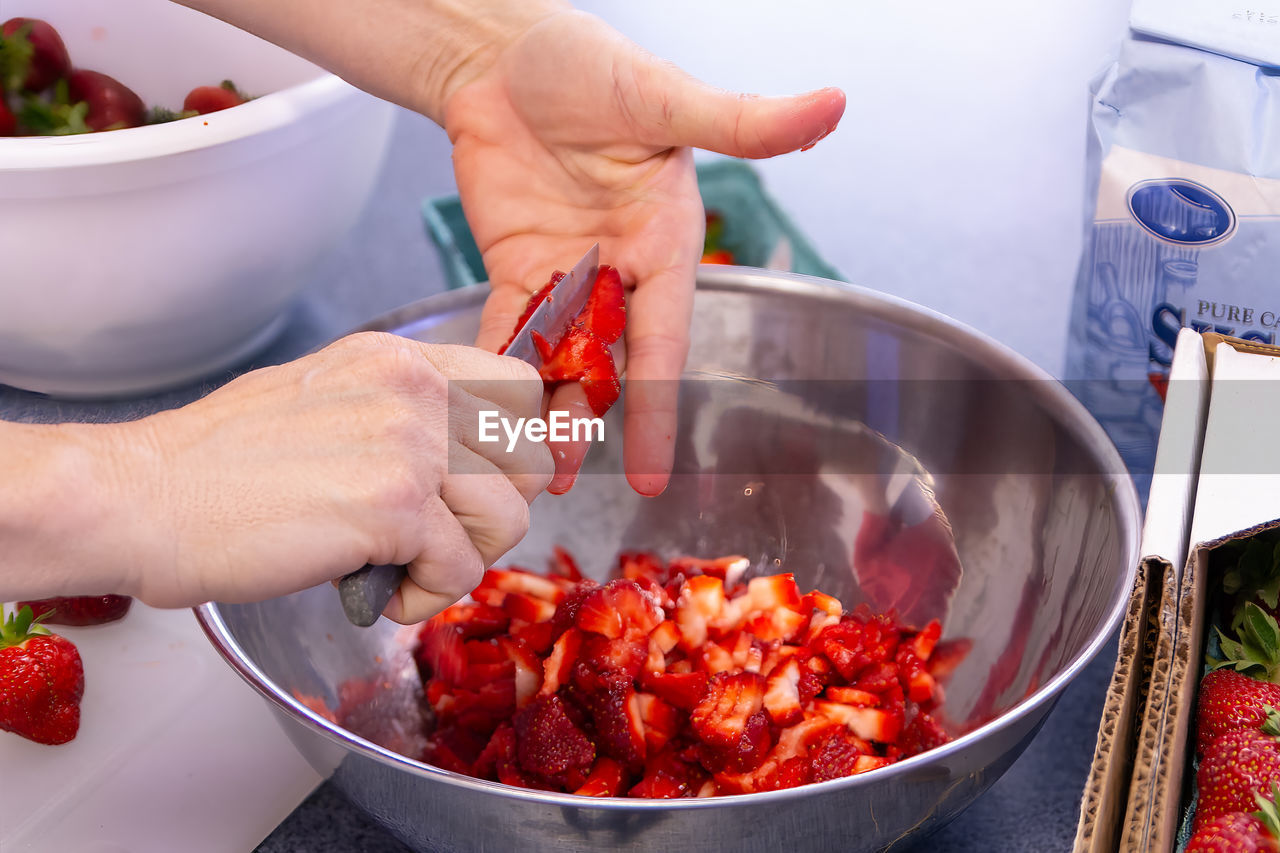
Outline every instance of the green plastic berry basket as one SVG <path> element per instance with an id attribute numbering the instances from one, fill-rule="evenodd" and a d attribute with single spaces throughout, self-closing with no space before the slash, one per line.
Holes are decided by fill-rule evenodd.
<path id="1" fill-rule="evenodd" d="M 718 213 L 723 221 L 723 246 L 731 251 L 739 265 L 782 270 L 842 281 L 848 280 L 823 259 L 764 189 L 757 172 L 744 160 L 722 159 L 697 165 L 698 182 L 706 210 Z M 427 233 L 437 248 L 448 288 L 452 289 L 486 282 L 488 278 L 479 252 L 463 214 L 461 204 L 456 194 L 426 199 L 422 208 Z"/>

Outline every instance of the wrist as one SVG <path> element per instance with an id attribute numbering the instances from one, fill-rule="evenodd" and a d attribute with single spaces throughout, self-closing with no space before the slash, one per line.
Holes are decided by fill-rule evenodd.
<path id="1" fill-rule="evenodd" d="M 5 554 L 4 566 L 0 566 L 0 600 L 86 594 L 134 594 L 137 587 L 135 564 L 123 544 L 130 542 L 129 528 L 133 514 L 119 488 L 119 478 L 110 472 L 119 462 L 113 459 L 113 425 L 64 424 L 42 425 L 0 423 L 0 461 L 7 473 L 6 487 L 0 490 L 0 552 Z"/>
<path id="2" fill-rule="evenodd" d="M 573 8 L 566 0 L 368 0 L 357 7 L 345 0 L 177 0 L 184 5 L 231 23 L 312 61 L 374 95 L 422 113 L 443 126 L 444 106 L 453 91 L 482 73 L 508 45 L 540 20 Z"/>
<path id="3" fill-rule="evenodd" d="M 436 22 L 446 39 L 434 43 L 428 41 L 418 65 L 424 71 L 416 82 L 421 102 L 414 107 L 443 126 L 446 105 L 455 91 L 483 74 L 497 59 L 506 48 L 542 21 L 573 8 L 566 0 L 536 0 L 529 2 L 506 0 L 480 5 L 487 6 L 486 14 L 476 14 L 477 3 L 434 2 L 432 15 L 444 19 Z"/>

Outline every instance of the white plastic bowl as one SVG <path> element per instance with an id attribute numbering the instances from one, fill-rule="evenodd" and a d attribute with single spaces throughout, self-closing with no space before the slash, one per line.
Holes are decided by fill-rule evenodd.
<path id="1" fill-rule="evenodd" d="M 145 392 L 190 381 L 241 361 L 270 341 L 285 323 L 287 310 L 328 248 L 349 230 L 368 199 L 383 161 L 394 108 L 274 45 L 167 0 L 18 0 L 4 5 L 4 16 L 42 17 L 60 30 L 75 65 L 111 74 L 139 93 L 145 103 L 177 109 L 189 89 L 230 79 L 257 99 L 229 110 L 155 126 L 65 137 L 0 138 L 0 383 L 62 396 L 111 396 Z"/>

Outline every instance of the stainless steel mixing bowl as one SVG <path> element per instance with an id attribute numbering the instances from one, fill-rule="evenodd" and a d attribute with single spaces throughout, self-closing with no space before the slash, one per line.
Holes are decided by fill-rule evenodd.
<path id="1" fill-rule="evenodd" d="M 592 449 L 585 475 L 566 497 L 542 496 L 534 503 L 530 535 L 504 562 L 541 567 L 554 544 L 566 546 L 598 578 L 608 572 L 619 549 L 703 555 L 746 554 L 757 571 L 792 570 L 800 584 L 902 612 L 914 620 L 943 617 L 946 638 L 968 638 L 973 646 L 946 685 L 946 717 L 957 739 L 923 755 L 859 776 L 772 793 L 677 801 L 596 800 L 513 788 L 448 773 L 395 752 L 414 748 L 415 727 L 396 724 L 413 716 L 415 676 L 404 649 L 409 633 L 384 621 L 370 630 L 349 625 L 330 586 L 256 604 L 201 606 L 197 615 L 220 654 L 269 701 L 300 751 L 361 807 L 416 850 L 863 851 L 903 846 L 948 822 L 997 779 L 1029 743 L 1064 687 L 1107 642 L 1121 617 L 1138 556 L 1139 506 L 1120 459 L 1100 428 L 1066 390 L 1019 356 L 945 317 L 857 287 L 797 276 L 729 268 L 700 272 L 689 377 L 682 385 L 676 476 L 662 497 L 642 500 L 622 481 L 618 439 Z M 432 342 L 470 342 L 477 327 L 484 291 L 467 289 L 406 306 L 371 326 Z M 326 721 L 294 696 L 308 694 L 336 707 L 343 682 L 375 675 L 404 688 L 362 715 L 359 735 Z M 621 432 L 616 410 L 606 421 L 607 437 Z"/>

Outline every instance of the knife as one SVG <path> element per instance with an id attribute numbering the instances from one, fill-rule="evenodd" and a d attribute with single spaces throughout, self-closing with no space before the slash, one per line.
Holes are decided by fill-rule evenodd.
<path id="1" fill-rule="evenodd" d="M 554 287 L 504 351 L 504 355 L 518 358 L 540 369 L 544 363 L 533 341 L 533 333 L 539 333 L 554 350 L 587 301 L 597 276 L 599 267 L 599 247 L 596 243 Z M 368 565 L 343 577 L 338 584 L 340 599 L 345 614 L 351 623 L 361 628 L 374 624 L 406 576 L 406 566 L 392 564 Z"/>

